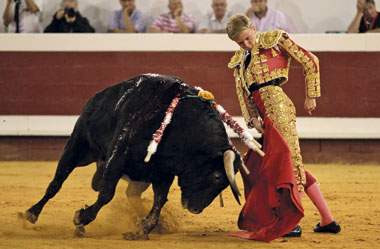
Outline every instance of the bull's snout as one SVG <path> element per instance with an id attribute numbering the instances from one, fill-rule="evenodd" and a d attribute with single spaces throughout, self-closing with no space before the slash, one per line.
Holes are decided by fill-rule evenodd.
<path id="1" fill-rule="evenodd" d="M 190 212 L 194 214 L 198 214 L 202 212 L 203 209 L 196 207 L 190 207 L 189 205 L 189 201 L 187 200 L 182 200 L 182 204 L 184 208 L 188 210 Z"/>
<path id="2" fill-rule="evenodd" d="M 191 213 L 196 214 L 202 213 L 201 212 L 201 210 L 197 208 L 192 208 L 194 209 L 188 209 Z"/>

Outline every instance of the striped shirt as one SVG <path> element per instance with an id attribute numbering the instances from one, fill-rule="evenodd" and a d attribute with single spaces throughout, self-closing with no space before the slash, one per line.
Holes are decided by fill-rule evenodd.
<path id="1" fill-rule="evenodd" d="M 151 27 L 155 28 L 162 31 L 166 31 L 170 33 L 179 33 L 181 32 L 177 24 L 176 20 L 172 18 L 170 11 L 169 13 L 164 13 L 158 16 L 153 22 Z M 183 23 L 194 32 L 195 28 L 195 21 L 194 17 L 190 14 L 184 13 L 182 13 L 181 17 L 180 17 Z"/>

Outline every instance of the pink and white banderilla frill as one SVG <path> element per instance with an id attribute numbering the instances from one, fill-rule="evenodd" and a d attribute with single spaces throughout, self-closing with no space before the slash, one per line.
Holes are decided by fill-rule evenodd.
<path id="1" fill-rule="evenodd" d="M 253 137 L 249 132 L 245 130 L 239 125 L 237 121 L 233 119 L 231 115 L 227 113 L 225 109 L 220 105 L 215 102 L 214 101 L 211 105 L 215 108 L 224 121 L 239 137 L 247 146 L 258 153 L 262 156 L 266 155 L 260 148 L 262 147 Z M 149 162 L 151 157 L 157 150 L 158 145 L 162 138 L 164 131 L 171 121 L 173 113 L 179 102 L 180 98 L 174 98 L 169 106 L 167 110 L 163 121 L 160 126 L 153 135 L 150 143 L 147 149 L 147 154 L 143 162 Z"/>
<path id="2" fill-rule="evenodd" d="M 157 150 L 158 145 L 160 142 L 162 138 L 163 133 L 167 126 L 171 121 L 173 114 L 174 111 L 179 102 L 179 98 L 174 98 L 169 106 L 167 110 L 163 121 L 160 126 L 153 135 L 153 138 L 150 143 L 147 149 L 147 154 L 144 160 L 144 162 L 149 162 L 151 157 Z"/>

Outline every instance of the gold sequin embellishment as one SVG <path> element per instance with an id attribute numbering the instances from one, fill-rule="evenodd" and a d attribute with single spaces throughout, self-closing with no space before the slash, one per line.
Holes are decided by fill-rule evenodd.
<path id="1" fill-rule="evenodd" d="M 260 94 L 265 106 L 266 114 L 272 121 L 275 126 L 280 132 L 284 138 L 288 145 L 290 150 L 294 174 L 298 187 L 299 192 L 304 190 L 303 184 L 306 184 L 306 179 L 305 172 L 300 149 L 298 136 L 296 128 L 296 112 L 295 107 L 293 103 L 283 91 L 281 87 L 273 86 L 268 86 L 260 89 Z"/>

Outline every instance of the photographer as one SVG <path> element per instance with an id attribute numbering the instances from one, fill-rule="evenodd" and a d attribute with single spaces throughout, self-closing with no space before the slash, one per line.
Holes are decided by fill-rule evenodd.
<path id="1" fill-rule="evenodd" d="M 43 0 L 6 0 L 6 4 L 3 15 L 3 23 L 6 28 L 7 32 L 12 33 L 40 33 L 42 29 L 42 12 Z"/>
<path id="2" fill-rule="evenodd" d="M 52 22 L 45 28 L 44 32 L 47 33 L 92 33 L 96 31 L 92 28 L 88 20 L 84 17 L 82 17 L 77 8 L 78 2 L 77 0 L 63 0 L 61 4 L 61 8 L 54 14 Z"/>

